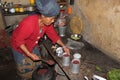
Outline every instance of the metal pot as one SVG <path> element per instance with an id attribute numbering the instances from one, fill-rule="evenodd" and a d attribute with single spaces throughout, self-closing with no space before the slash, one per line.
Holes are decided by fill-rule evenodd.
<path id="1" fill-rule="evenodd" d="M 54 66 L 50 66 L 49 64 L 44 64 L 40 65 L 33 73 L 32 76 L 32 80 L 56 80 L 56 73 L 54 69 Z"/>

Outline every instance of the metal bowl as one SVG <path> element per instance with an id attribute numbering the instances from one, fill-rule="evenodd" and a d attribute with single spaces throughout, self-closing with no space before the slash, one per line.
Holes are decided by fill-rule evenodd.
<path id="1" fill-rule="evenodd" d="M 81 34 L 72 34 L 71 37 L 71 39 L 76 40 L 80 40 L 81 38 Z"/>

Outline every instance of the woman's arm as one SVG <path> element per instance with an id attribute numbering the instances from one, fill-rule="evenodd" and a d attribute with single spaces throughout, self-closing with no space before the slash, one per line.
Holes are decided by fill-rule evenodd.
<path id="1" fill-rule="evenodd" d="M 68 47 L 66 47 L 62 41 L 63 40 L 58 39 L 60 40 L 57 40 L 57 45 L 58 43 L 61 47 L 62 45 L 62 47 L 66 53 L 70 55 L 70 51 Z"/>
<path id="2" fill-rule="evenodd" d="M 36 54 L 32 53 L 31 54 L 23 43 L 21 46 L 20 44 L 20 49 L 29 57 L 34 61 L 35 60 L 39 60 L 40 59 Z"/>

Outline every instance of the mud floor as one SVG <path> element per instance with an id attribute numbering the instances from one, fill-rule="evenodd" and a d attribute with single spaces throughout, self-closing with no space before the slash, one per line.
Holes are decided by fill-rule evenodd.
<path id="1" fill-rule="evenodd" d="M 85 43 L 85 46 L 80 50 L 81 56 L 82 54 L 81 63 L 81 72 L 83 75 L 88 77 L 89 79 L 90 80 L 91 80 L 91 77 L 95 74 L 101 76 L 105 78 L 107 78 L 107 72 L 113 69 L 114 68 L 120 69 L 120 63 L 119 63 L 116 61 L 105 55 L 105 54 L 93 47 L 89 44 Z M 0 80 L 19 80 L 19 78 L 16 74 L 15 69 L 15 65 L 12 55 L 11 49 L 9 48 L 1 48 L 0 51 Z M 57 76 L 60 77 L 56 79 L 59 80 L 67 80 L 67 79 L 63 77 L 65 76 Z"/>

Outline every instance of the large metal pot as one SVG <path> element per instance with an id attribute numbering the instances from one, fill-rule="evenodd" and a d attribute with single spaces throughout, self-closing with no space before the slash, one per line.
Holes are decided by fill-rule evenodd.
<path id="1" fill-rule="evenodd" d="M 50 66 L 47 64 L 45 64 L 40 66 L 33 72 L 32 77 L 32 79 L 35 80 L 56 80 L 56 73 L 54 69 L 54 66 Z"/>

